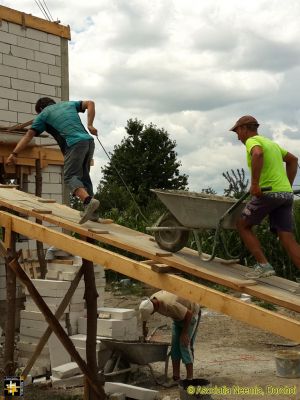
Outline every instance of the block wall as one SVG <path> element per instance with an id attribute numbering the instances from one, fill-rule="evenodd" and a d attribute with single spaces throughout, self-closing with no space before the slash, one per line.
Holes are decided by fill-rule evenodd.
<path id="1" fill-rule="evenodd" d="M 54 98 L 55 101 L 68 100 L 68 90 L 66 89 L 68 81 L 68 67 L 67 40 L 46 32 L 39 31 L 31 28 L 24 28 L 20 25 L 5 21 L 1 21 L 0 26 L 0 86 L 1 90 L 0 109 L 0 125 L 8 126 L 29 121 L 36 115 L 34 105 L 38 98 L 45 96 Z"/>

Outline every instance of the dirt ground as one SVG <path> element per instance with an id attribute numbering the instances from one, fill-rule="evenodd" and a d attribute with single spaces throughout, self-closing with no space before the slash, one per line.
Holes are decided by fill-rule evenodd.
<path id="1" fill-rule="evenodd" d="M 283 338 L 234 320 L 229 317 L 203 308 L 201 322 L 199 327 L 195 345 L 194 378 L 207 378 L 220 394 L 213 394 L 211 399 L 228 400 L 253 400 L 261 398 L 283 400 L 300 400 L 300 378 L 296 379 L 281 378 L 276 376 L 275 354 L 277 350 L 287 349 L 300 350 L 300 346 L 294 344 Z M 167 388 L 156 385 L 146 367 L 142 367 L 132 378 L 136 381 L 137 385 L 158 390 L 162 398 L 173 400 L 179 399 L 179 387 Z M 106 292 L 105 306 L 129 308 L 137 308 L 141 298 L 130 294 Z M 163 341 L 168 341 L 170 337 L 171 320 L 155 313 L 149 323 L 150 332 L 156 327 L 163 324 L 167 324 L 166 328 L 157 332 L 152 340 Z M 55 396 L 64 392 L 51 389 L 43 389 L 38 395 L 39 389 L 29 389 L 30 399 L 45 399 L 64 398 Z M 164 363 L 152 363 L 157 380 L 162 380 L 164 372 Z M 82 398 L 83 388 L 68 390 L 68 395 L 74 395 L 76 399 Z M 300 314 L 290 313 L 295 318 L 300 319 Z M 182 366 L 181 375 L 185 378 L 184 366 Z M 171 364 L 167 375 L 172 376 Z M 285 392 L 280 395 L 280 390 Z"/>

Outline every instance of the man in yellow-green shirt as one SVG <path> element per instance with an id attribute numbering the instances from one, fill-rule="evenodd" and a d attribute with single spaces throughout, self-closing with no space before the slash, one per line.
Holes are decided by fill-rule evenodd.
<path id="1" fill-rule="evenodd" d="M 253 226 L 258 225 L 268 214 L 271 231 L 277 234 L 283 246 L 288 253 L 295 265 L 300 269 L 300 246 L 296 241 L 292 232 L 292 216 L 293 194 L 292 186 L 297 173 L 298 159 L 293 155 L 268 138 L 258 135 L 257 130 L 259 125 L 256 119 L 248 114 L 240 118 L 230 130 L 236 133 L 238 138 L 246 147 L 248 165 L 251 171 L 251 182 L 250 193 L 252 197 L 245 207 L 237 223 L 237 228 L 242 239 L 245 245 L 252 254 L 256 260 L 253 272 L 247 274 L 248 279 L 252 279 L 274 275 L 275 271 L 266 258 L 263 252 L 259 241 L 252 230 Z M 262 193 L 261 187 L 272 187 L 270 191 Z"/>

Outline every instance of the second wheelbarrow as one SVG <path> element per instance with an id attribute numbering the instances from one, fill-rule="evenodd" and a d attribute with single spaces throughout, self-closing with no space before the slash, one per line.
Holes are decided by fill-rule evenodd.
<path id="1" fill-rule="evenodd" d="M 165 206 L 169 210 L 159 218 L 153 227 L 147 227 L 147 231 L 153 231 L 155 239 L 160 248 L 172 252 L 176 252 L 185 247 L 188 241 L 190 232 L 193 232 L 200 257 L 205 261 L 210 261 L 215 257 L 216 247 L 220 240 L 220 233 L 222 229 L 236 229 L 236 222 L 242 211 L 245 205 L 245 199 L 249 196 L 249 192 L 244 194 L 241 198 L 237 200 L 233 198 L 202 193 L 191 192 L 180 190 L 166 190 L 152 189 L 151 191 L 155 193 Z M 202 254 L 201 244 L 197 233 L 205 229 L 215 229 L 213 249 L 211 256 L 205 258 Z M 263 192 L 272 188 L 268 187 L 262 189 Z M 230 257 L 225 245 L 226 254 Z"/>

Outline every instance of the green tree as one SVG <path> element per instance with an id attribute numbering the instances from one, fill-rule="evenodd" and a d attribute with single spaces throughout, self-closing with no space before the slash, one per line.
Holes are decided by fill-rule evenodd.
<path id="1" fill-rule="evenodd" d="M 181 162 L 177 160 L 177 154 L 175 150 L 176 142 L 170 139 L 167 131 L 153 124 L 145 125 L 140 121 L 129 119 L 125 128 L 127 134 L 123 139 L 121 144 L 115 146 L 108 164 L 102 168 L 103 176 L 98 187 L 97 196 L 100 200 L 102 209 L 106 210 L 114 208 L 120 210 L 124 210 L 130 207 L 131 199 L 120 177 L 121 176 L 132 193 L 137 203 L 142 207 L 147 207 L 153 198 L 150 191 L 151 188 L 169 189 L 187 189 L 188 176 L 184 174 L 180 174 L 179 169 Z"/>

